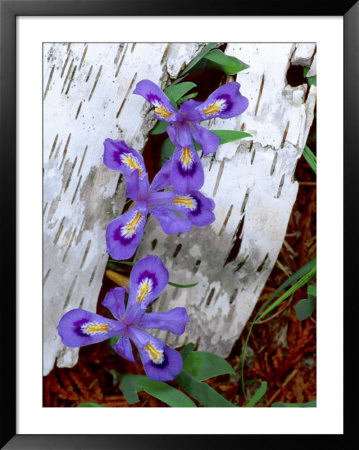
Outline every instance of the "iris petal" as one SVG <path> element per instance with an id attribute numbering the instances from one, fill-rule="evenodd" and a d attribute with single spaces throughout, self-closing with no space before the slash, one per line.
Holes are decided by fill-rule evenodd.
<path id="1" fill-rule="evenodd" d="M 156 84 L 149 80 L 143 80 L 138 82 L 135 89 L 132 93 L 140 95 L 152 104 L 155 108 L 154 116 L 158 119 L 170 122 L 174 120 L 177 113 L 177 110 L 174 108 L 169 99 L 163 92 Z"/>
<path id="2" fill-rule="evenodd" d="M 103 301 L 102 300 L 102 305 L 106 307 L 118 321 L 124 316 L 125 312 L 125 304 L 124 300 L 126 289 L 123 287 L 117 287 L 110 290 L 106 295 Z"/>
<path id="3" fill-rule="evenodd" d="M 205 156 L 216 151 L 220 143 L 220 138 L 216 135 L 207 129 L 199 125 L 194 125 L 191 129 L 192 135 L 194 139 L 199 145 L 203 151 L 203 155 Z"/>
<path id="4" fill-rule="evenodd" d="M 173 155 L 172 159 L 171 178 L 172 184 L 177 192 L 184 193 L 194 190 L 198 190 L 204 185 L 204 171 L 199 157 L 194 147 L 192 146 L 185 147 L 177 146 Z"/>
<path id="5" fill-rule="evenodd" d="M 142 155 L 135 150 L 129 147 L 123 140 L 118 141 L 107 138 L 104 142 L 104 158 L 103 156 L 104 163 L 108 168 L 120 171 L 125 177 L 131 175 L 134 171 L 138 170 L 139 176 L 141 178 L 145 175 L 146 171 Z"/>
<path id="6" fill-rule="evenodd" d="M 105 318 L 97 314 L 81 309 L 73 309 L 65 314 L 61 319 L 57 328 L 59 334 L 63 343 L 69 347 L 79 347 L 103 341 L 109 338 L 124 333 L 125 325 L 121 322 Z"/>
<path id="7" fill-rule="evenodd" d="M 191 228 L 191 222 L 185 218 L 178 216 L 168 209 L 164 208 L 151 208 L 151 213 L 159 222 L 163 230 L 166 234 L 183 233 L 189 231 Z"/>
<path id="8" fill-rule="evenodd" d="M 117 342 L 112 348 L 122 357 L 132 362 L 137 363 L 133 355 L 131 343 L 128 337 L 126 336 L 120 336 Z"/>
<path id="9" fill-rule="evenodd" d="M 160 340 L 146 332 L 133 327 L 131 327 L 129 331 L 129 336 L 137 348 L 146 373 L 151 379 L 158 381 L 169 381 L 174 379 L 182 371 L 183 362 L 180 353 L 170 347 Z"/>
<path id="10" fill-rule="evenodd" d="M 215 217 L 212 211 L 216 205 L 213 200 L 205 196 L 198 191 L 194 191 L 196 192 L 191 192 L 185 195 L 177 195 L 172 204 L 172 209 L 181 213 L 186 216 L 193 225 L 200 227 L 208 225 L 214 221 Z"/>
<path id="11" fill-rule="evenodd" d="M 142 213 L 138 211 L 137 207 L 134 207 L 124 214 L 108 224 L 106 232 L 107 250 L 110 255 L 115 259 L 121 260 L 130 258 L 134 253 L 142 237 L 144 226 L 146 221 L 147 213 Z"/>
<path id="12" fill-rule="evenodd" d="M 147 329 L 157 329 L 169 331 L 175 334 L 180 335 L 184 332 L 187 322 L 190 322 L 185 308 L 181 307 L 177 307 L 167 312 L 159 312 L 151 313 L 143 315 L 139 323 L 139 327 Z"/>

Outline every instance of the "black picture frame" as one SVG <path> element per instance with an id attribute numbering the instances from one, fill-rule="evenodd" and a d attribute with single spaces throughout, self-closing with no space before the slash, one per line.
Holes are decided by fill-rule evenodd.
<path id="1" fill-rule="evenodd" d="M 355 386 L 358 373 L 355 362 L 358 354 L 353 344 L 358 342 L 355 324 L 356 317 L 355 310 L 356 300 L 354 283 L 356 279 L 356 257 L 358 246 L 358 224 L 355 188 L 359 165 L 359 154 L 357 150 L 359 139 L 359 116 L 358 109 L 359 87 L 359 5 L 357 0 L 344 0 L 332 3 L 322 0 L 306 3 L 277 0 L 238 1 L 226 0 L 221 2 L 210 0 L 196 3 L 191 0 L 183 0 L 179 3 L 158 0 L 0 0 L 0 165 L 1 171 L 0 182 L 4 219 L 0 222 L 2 266 L 1 275 L 3 296 L 2 300 L 1 349 L 2 413 L 0 446 L 7 449 L 70 449 L 74 448 L 99 449 L 143 449 L 224 448 L 244 446 L 275 448 L 316 448 L 325 441 L 326 448 L 350 448 L 357 416 L 350 408 L 356 400 L 350 397 L 351 388 Z M 344 435 L 286 435 L 284 430 L 282 435 L 185 435 L 16 435 L 16 180 L 16 16 L 223 16 L 228 15 L 235 16 L 344 16 L 344 234 L 346 238 L 344 242 L 344 282 L 346 298 L 344 314 L 345 322 L 345 345 L 344 352 L 345 362 L 344 379 L 346 388 L 344 394 Z M 185 425 L 178 425 L 179 432 L 185 429 Z"/>

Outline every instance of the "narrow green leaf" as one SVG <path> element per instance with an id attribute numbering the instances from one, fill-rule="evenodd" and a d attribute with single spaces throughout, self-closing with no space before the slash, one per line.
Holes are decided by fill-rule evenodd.
<path id="1" fill-rule="evenodd" d="M 106 268 L 114 271 L 122 273 L 126 273 L 128 271 L 124 268 L 122 268 L 117 265 L 117 264 L 110 261 L 107 264 Z"/>
<path id="2" fill-rule="evenodd" d="M 311 85 L 317 86 L 317 76 L 315 75 L 307 78 L 308 82 L 308 83 L 311 87 Z"/>
<path id="3" fill-rule="evenodd" d="M 194 92 L 194 93 L 189 94 L 179 99 L 177 103 L 179 105 L 185 102 L 186 101 L 196 97 L 198 94 L 198 92 Z"/>
<path id="4" fill-rule="evenodd" d="M 316 300 L 312 296 L 308 298 L 300 300 L 296 305 L 294 309 L 295 309 L 296 316 L 299 321 L 302 321 L 312 316 L 312 314 L 316 306 Z"/>
<path id="5" fill-rule="evenodd" d="M 241 131 L 229 130 L 210 130 L 211 132 L 219 137 L 220 137 L 220 145 L 234 141 L 253 136 L 249 133 Z"/>
<path id="6" fill-rule="evenodd" d="M 173 154 L 175 147 L 175 146 L 168 137 L 163 143 L 161 149 L 160 159 L 160 163 L 161 167 Z"/>
<path id="7" fill-rule="evenodd" d="M 252 407 L 256 405 L 262 398 L 265 394 L 267 389 L 267 382 L 265 381 L 263 382 L 262 382 L 260 386 L 256 391 L 252 398 L 250 400 L 246 405 L 246 407 Z"/>
<path id="8" fill-rule="evenodd" d="M 188 343 L 184 348 L 180 350 L 180 353 L 181 355 L 184 362 L 185 360 L 188 355 L 193 349 L 196 346 L 192 343 Z"/>
<path id="9" fill-rule="evenodd" d="M 180 288 L 190 288 L 195 286 L 198 285 L 198 282 L 191 284 L 179 284 L 168 281 L 170 282 L 167 283 L 175 287 Z"/>
<path id="10" fill-rule="evenodd" d="M 173 84 L 165 88 L 164 92 L 175 106 L 176 106 L 179 99 L 189 91 L 195 87 L 197 87 L 196 83 L 190 82 L 185 82 L 174 85 Z"/>
<path id="11" fill-rule="evenodd" d="M 315 257 L 299 269 L 280 285 L 275 291 L 261 307 L 255 317 L 251 324 L 243 347 L 241 361 L 241 386 L 246 402 L 247 400 L 245 391 L 244 387 L 244 365 L 246 352 L 249 340 L 253 327 L 258 319 L 258 318 L 262 312 L 278 294 L 309 272 L 316 266 L 316 257 Z"/>
<path id="12" fill-rule="evenodd" d="M 303 153 L 303 156 L 306 160 L 314 172 L 317 173 L 317 166 L 316 157 L 313 153 L 309 148 L 308 146 L 305 146 Z"/>
<path id="13" fill-rule="evenodd" d="M 271 407 L 316 407 L 316 400 L 311 401 L 306 403 L 292 403 L 276 402 L 271 405 Z"/>
<path id="14" fill-rule="evenodd" d="M 249 66 L 245 64 L 236 58 L 225 54 L 219 49 L 214 49 L 205 55 L 205 59 L 209 60 L 211 62 L 207 65 L 220 69 L 228 75 L 234 75 L 239 72 L 248 68 Z"/>
<path id="15" fill-rule="evenodd" d="M 135 265 L 135 262 L 128 261 L 118 260 L 110 259 L 107 261 L 111 262 L 123 264 L 133 266 Z"/>
<path id="16" fill-rule="evenodd" d="M 207 384 L 197 380 L 187 372 L 183 369 L 182 372 L 177 376 L 176 380 L 180 387 L 187 393 L 192 397 L 196 399 L 201 405 L 209 407 L 237 407 L 227 400 Z"/>
<path id="17" fill-rule="evenodd" d="M 108 340 L 109 345 L 112 347 L 117 343 L 120 337 L 120 335 L 116 335 L 118 336 L 114 336 L 109 339 Z"/>
<path id="18" fill-rule="evenodd" d="M 101 404 L 100 404 L 93 402 L 89 402 L 85 403 L 81 403 L 76 406 L 78 407 L 105 407 Z"/>
<path id="19" fill-rule="evenodd" d="M 316 290 L 316 286 L 314 285 L 308 285 L 307 290 L 308 296 L 311 296 L 316 297 L 317 295 Z"/>
<path id="20" fill-rule="evenodd" d="M 121 379 L 121 389 L 127 401 L 131 404 L 135 403 L 139 401 L 137 393 L 139 391 L 144 391 L 172 407 L 194 407 L 196 406 L 192 400 L 182 392 L 166 383 L 152 380 L 144 375 L 124 375 Z"/>
<path id="21" fill-rule="evenodd" d="M 209 352 L 199 351 L 189 353 L 184 363 L 183 368 L 186 371 L 192 376 L 199 381 L 207 380 L 208 379 L 219 375 L 230 374 L 235 374 L 235 371 L 229 363 L 219 356 Z"/>
<path id="22" fill-rule="evenodd" d="M 194 59 L 192 59 L 185 69 L 178 75 L 181 76 L 182 76 L 186 74 L 210 51 L 218 45 L 215 43 L 209 43 L 202 49 Z"/>
<path id="23" fill-rule="evenodd" d="M 166 130 L 169 125 L 169 123 L 167 122 L 158 120 L 155 126 L 151 131 L 150 134 L 153 135 L 157 135 L 162 134 L 167 131 Z"/>
<path id="24" fill-rule="evenodd" d="M 263 319 L 266 315 L 278 306 L 287 298 L 295 292 L 300 288 L 309 282 L 310 279 L 315 275 L 316 271 L 316 267 L 313 267 L 310 272 L 309 272 L 305 275 L 296 283 L 266 309 L 259 317 L 256 321 L 257 322 L 258 322 Z"/>

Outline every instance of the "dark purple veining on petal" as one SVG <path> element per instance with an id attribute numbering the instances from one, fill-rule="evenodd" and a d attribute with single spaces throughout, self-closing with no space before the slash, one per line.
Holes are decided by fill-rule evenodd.
<path id="1" fill-rule="evenodd" d="M 130 236 L 128 237 L 122 236 L 121 232 L 122 226 L 118 228 L 117 228 L 114 233 L 113 235 L 113 239 L 117 241 L 121 242 L 122 245 L 126 245 L 125 246 L 130 244 L 136 236 L 136 233 L 134 233 Z"/>
<path id="2" fill-rule="evenodd" d="M 142 281 L 143 280 L 147 278 L 151 279 L 153 284 L 152 288 L 152 292 L 155 289 L 158 283 L 158 280 L 155 274 L 155 273 L 145 270 L 139 274 L 137 281 L 137 284 L 140 284 Z"/>
<path id="3" fill-rule="evenodd" d="M 230 111 L 232 109 L 233 103 L 231 99 L 230 95 L 226 94 L 222 94 L 217 97 L 217 100 L 224 100 L 225 102 L 225 107 L 222 111 L 221 109 L 221 113 L 225 113 Z"/>
<path id="4" fill-rule="evenodd" d="M 197 163 L 193 162 L 191 166 L 187 168 L 185 166 L 184 168 L 182 164 L 179 160 L 177 163 L 178 167 L 178 170 L 182 176 L 192 176 L 196 173 Z"/>
<path id="5" fill-rule="evenodd" d="M 79 320 L 75 322 L 74 323 L 74 330 L 76 333 L 77 334 L 82 337 L 87 337 L 89 336 L 85 333 L 84 333 L 82 328 L 84 324 L 89 323 L 89 320 L 84 318 Z"/>
<path id="6" fill-rule="evenodd" d="M 192 193 L 191 196 L 195 199 L 196 203 L 196 208 L 190 211 L 190 214 L 194 216 L 199 216 L 197 215 L 201 214 L 202 208 L 202 203 L 200 199 L 196 195 Z"/>
<path id="7" fill-rule="evenodd" d="M 156 368 L 162 369 L 166 367 L 169 363 L 168 358 L 165 352 L 163 352 L 163 361 L 160 363 L 156 363 L 151 360 L 151 364 Z"/>

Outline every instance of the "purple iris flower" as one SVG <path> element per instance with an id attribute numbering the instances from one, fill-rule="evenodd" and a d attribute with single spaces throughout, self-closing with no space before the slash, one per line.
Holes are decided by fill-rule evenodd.
<path id="1" fill-rule="evenodd" d="M 162 190 L 170 186 L 171 160 L 168 160 L 157 174 L 150 185 L 142 156 L 135 150 L 127 146 L 125 142 L 106 139 L 104 143 L 104 164 L 111 169 L 119 170 L 124 176 L 127 184 L 127 197 L 133 201 L 133 206 L 121 216 L 109 223 L 106 233 L 107 251 L 115 259 L 128 259 L 134 254 L 143 234 L 145 224 L 149 213 L 156 217 L 165 233 L 169 234 L 186 232 L 190 230 L 192 225 L 199 226 L 206 226 L 214 221 L 215 217 L 212 211 L 215 205 L 213 201 L 194 189 L 189 194 L 181 195 L 175 190 Z"/>
<path id="2" fill-rule="evenodd" d="M 169 137 L 176 147 L 172 158 L 171 177 L 171 183 L 178 192 L 185 193 L 200 189 L 204 182 L 203 168 L 194 145 L 193 138 L 202 149 L 204 156 L 216 151 L 220 142 L 220 138 L 212 132 L 197 124 L 205 120 L 217 118 L 230 118 L 241 114 L 248 108 L 248 99 L 240 94 L 240 84 L 236 82 L 230 82 L 218 88 L 203 102 L 191 100 L 185 101 L 178 110 L 173 106 L 170 100 L 156 84 L 149 80 L 143 80 L 137 83 L 134 93 L 142 96 L 154 106 L 154 118 L 168 122 L 167 130 Z"/>
<path id="3" fill-rule="evenodd" d="M 147 376 L 154 380 L 165 381 L 172 380 L 182 371 L 182 359 L 181 354 L 142 329 L 153 329 L 166 330 L 180 336 L 185 330 L 186 324 L 189 320 L 186 309 L 182 307 L 177 307 L 167 312 L 158 312 L 145 314 L 145 310 L 160 294 L 168 283 L 169 275 L 160 258 L 150 255 L 137 262 L 132 269 L 130 277 L 130 290 L 127 305 L 125 305 L 125 288 L 120 287 L 110 290 L 102 303 L 112 314 L 116 320 L 106 318 L 100 315 L 80 309 L 74 309 L 66 313 L 61 319 L 57 328 L 63 343 L 70 347 L 79 347 L 100 342 L 115 336 L 121 335 L 113 348 L 120 356 L 132 362 L 136 363 L 132 350 L 131 340 L 137 348 Z"/>

